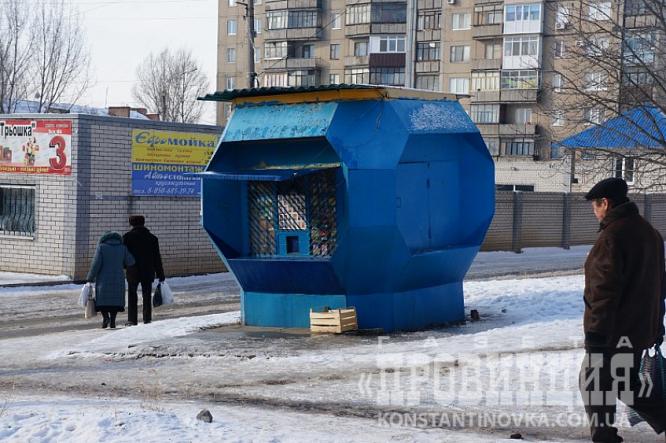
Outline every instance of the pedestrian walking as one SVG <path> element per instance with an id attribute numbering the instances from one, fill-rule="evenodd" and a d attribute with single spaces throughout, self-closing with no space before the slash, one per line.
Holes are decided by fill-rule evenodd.
<path id="1" fill-rule="evenodd" d="M 90 270 L 87 276 L 87 281 L 95 283 L 95 311 L 101 312 L 103 319 L 102 328 L 116 328 L 116 313 L 124 311 L 125 303 L 125 281 L 124 268 L 129 268 L 135 264 L 135 259 L 123 244 L 121 235 L 116 232 L 106 232 L 99 240 Z"/>
<path id="2" fill-rule="evenodd" d="M 584 315 L 585 355 L 580 376 L 580 387 L 590 424 L 592 441 L 608 443 L 623 442 L 615 427 L 616 397 L 629 404 L 658 434 L 666 430 L 666 406 L 663 400 L 645 396 L 641 390 L 640 363 L 644 350 L 662 344 L 664 333 L 664 297 L 665 279 L 664 242 L 661 236 L 639 213 L 638 207 L 627 198 L 627 183 L 619 178 L 609 178 L 597 183 L 584 197 L 592 203 L 593 212 L 600 223 L 600 233 L 585 263 Z"/>
<path id="3" fill-rule="evenodd" d="M 151 301 L 152 285 L 156 277 L 163 283 L 165 279 L 158 240 L 145 226 L 145 218 L 140 215 L 129 216 L 129 223 L 133 228 L 123 236 L 124 243 L 135 259 L 137 264 L 127 272 L 128 292 L 128 320 L 127 325 L 136 325 L 138 321 L 137 307 L 138 301 L 137 287 L 141 286 L 143 305 L 143 320 L 144 324 L 150 323 L 152 319 L 152 305 Z"/>

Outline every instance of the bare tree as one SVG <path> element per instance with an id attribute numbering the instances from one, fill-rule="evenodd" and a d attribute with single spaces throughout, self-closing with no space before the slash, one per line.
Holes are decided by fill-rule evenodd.
<path id="1" fill-rule="evenodd" d="M 666 69 L 666 2 L 662 0 L 629 0 L 614 2 L 606 0 L 579 0 L 573 3 L 558 2 L 549 4 L 555 18 L 554 43 L 555 58 L 545 93 L 552 94 L 553 108 L 543 111 L 552 117 L 552 137 L 556 142 L 582 129 L 598 127 L 608 136 L 615 137 L 625 146 L 584 146 L 579 149 L 565 150 L 573 175 L 586 175 L 590 181 L 613 174 L 620 175 L 627 174 L 635 190 L 663 189 L 666 184 Z M 604 122 L 615 117 L 617 125 L 610 127 Z"/>
<path id="2" fill-rule="evenodd" d="M 17 101 L 26 97 L 29 85 L 29 65 L 32 49 L 34 45 L 34 37 L 30 30 L 30 18 L 28 14 L 29 9 L 24 7 L 19 0 L 7 0 L 0 11 L 0 113 L 11 113 L 15 111 Z"/>
<path id="3" fill-rule="evenodd" d="M 207 93 L 209 88 L 209 82 L 200 65 L 194 58 L 191 51 L 183 49 L 178 50 L 173 53 L 167 48 L 156 55 L 151 53 L 141 64 L 137 69 L 137 83 L 132 90 L 135 99 L 151 110 L 156 110 L 164 121 L 191 123 L 199 121 L 203 112 L 203 103 L 196 99 Z"/>
<path id="4" fill-rule="evenodd" d="M 37 112 L 48 112 L 52 105 L 64 99 L 74 104 L 89 86 L 89 76 L 90 56 L 85 44 L 85 34 L 78 21 L 78 14 L 67 0 L 57 0 L 26 6 L 25 1 L 17 0 L 5 0 L 0 11 L 0 112 L 5 113 L 15 112 L 18 100 L 37 99 Z"/>

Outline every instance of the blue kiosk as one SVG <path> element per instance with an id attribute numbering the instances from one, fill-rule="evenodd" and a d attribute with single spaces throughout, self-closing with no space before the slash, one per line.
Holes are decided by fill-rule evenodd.
<path id="1" fill-rule="evenodd" d="M 359 328 L 382 328 L 385 332 L 422 329 L 465 319 L 462 281 L 480 247 L 494 213 L 494 163 L 478 131 L 454 96 L 415 90 L 363 85 L 335 85 L 318 87 L 246 89 L 220 92 L 206 96 L 204 100 L 233 101 L 234 111 L 202 179 L 203 226 L 241 288 L 242 324 L 269 327 L 308 328 L 310 309 L 356 307 Z"/>

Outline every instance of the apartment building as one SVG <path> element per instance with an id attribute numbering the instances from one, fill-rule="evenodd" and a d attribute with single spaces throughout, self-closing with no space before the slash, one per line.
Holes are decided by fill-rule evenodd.
<path id="1" fill-rule="evenodd" d="M 494 0 L 254 0 L 255 27 L 254 54 L 258 86 L 302 86 L 342 83 L 366 83 L 410 87 L 461 94 L 461 102 L 479 128 L 496 162 L 498 188 L 528 191 L 569 191 L 570 175 L 561 161 L 551 161 L 552 142 L 584 129 L 585 122 L 603 120 L 603 113 L 594 108 L 574 109 L 557 94 L 564 80 L 556 72 L 577 61 L 568 57 L 567 48 L 575 47 L 578 42 L 570 24 L 574 14 L 584 14 L 587 20 L 601 20 L 620 12 L 610 0 L 582 1 Z M 248 88 L 248 34 L 245 5 L 234 0 L 219 0 L 218 89 Z M 225 122 L 230 109 L 222 105 L 217 116 L 220 124 Z M 619 94 L 619 86 L 603 92 Z"/>

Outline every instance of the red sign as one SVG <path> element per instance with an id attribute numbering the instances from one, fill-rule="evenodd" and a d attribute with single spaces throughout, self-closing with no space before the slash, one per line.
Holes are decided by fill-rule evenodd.
<path id="1" fill-rule="evenodd" d="M 72 124 L 70 120 L 41 120 L 17 119 L 15 120 L 0 120 L 0 173 L 18 173 L 70 175 L 72 171 L 71 164 L 71 146 Z"/>

